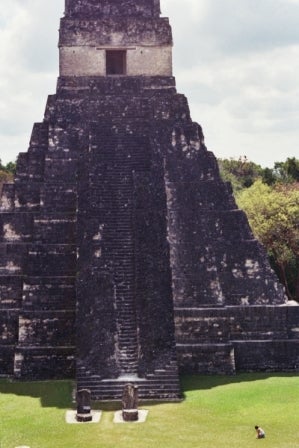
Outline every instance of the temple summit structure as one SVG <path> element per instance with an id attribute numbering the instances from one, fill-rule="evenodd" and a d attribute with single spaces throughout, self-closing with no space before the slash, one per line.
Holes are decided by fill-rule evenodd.
<path id="1" fill-rule="evenodd" d="M 265 251 L 253 236 L 244 213 L 236 207 L 230 185 L 221 180 L 215 156 L 206 148 L 201 127 L 191 120 L 187 99 L 176 91 L 172 68 L 172 34 L 168 19 L 160 16 L 160 0 L 65 0 L 65 16 L 61 20 L 59 41 L 60 69 L 56 94 L 48 96 L 43 122 L 34 124 L 28 151 L 19 155 L 14 183 L 4 185 L 1 200 L 0 229 L 0 375 L 21 379 L 76 378 L 79 389 L 90 389 L 93 399 L 121 399 L 124 384 L 129 382 L 138 386 L 140 398 L 176 400 L 180 397 L 179 373 L 233 374 L 242 371 L 299 371 L 299 307 L 287 305 L 283 289 L 270 268 Z"/>

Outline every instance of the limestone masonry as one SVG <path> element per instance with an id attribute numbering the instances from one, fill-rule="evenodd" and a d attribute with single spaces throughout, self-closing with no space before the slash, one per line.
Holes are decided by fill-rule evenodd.
<path id="1" fill-rule="evenodd" d="M 65 0 L 65 17 L 61 20 L 59 45 L 60 71 L 56 94 L 49 96 L 43 122 L 34 124 L 28 152 L 19 154 L 14 184 L 4 184 L 1 202 L 0 225 L 1 248 L 0 263 L 0 375 L 24 379 L 77 378 L 78 388 L 90 389 L 94 399 L 121 398 L 123 385 L 129 381 L 138 386 L 140 398 L 176 399 L 180 396 L 179 372 L 232 374 L 239 371 L 299 371 L 299 307 L 286 305 L 283 289 L 270 269 L 265 251 L 253 237 L 244 213 L 236 208 L 230 185 L 221 180 L 215 156 L 206 149 L 201 126 L 191 121 L 187 98 L 177 93 L 172 72 L 172 34 L 168 19 L 160 17 L 160 0 Z"/>

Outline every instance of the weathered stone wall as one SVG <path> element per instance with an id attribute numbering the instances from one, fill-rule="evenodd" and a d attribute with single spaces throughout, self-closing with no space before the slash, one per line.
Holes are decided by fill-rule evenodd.
<path id="1" fill-rule="evenodd" d="M 270 268 L 265 251 L 254 238 L 244 213 L 237 209 L 230 186 L 221 180 L 215 156 L 206 149 L 201 126 L 192 122 L 186 98 L 176 92 L 174 79 L 171 75 L 171 30 L 167 20 L 159 18 L 159 1 L 103 0 L 68 0 L 60 32 L 61 71 L 56 94 L 49 97 L 43 122 L 34 125 L 28 152 L 19 154 L 14 185 L 3 186 L 0 219 L 0 347 L 1 374 L 33 379 L 70 377 L 76 373 L 79 386 L 92 389 L 93 398 L 118 398 L 124 378 L 138 378 L 144 398 L 177 398 L 179 393 L 177 359 L 182 372 L 228 374 L 243 370 L 298 370 L 299 341 L 298 336 L 299 307 L 280 306 L 285 302 L 284 292 Z M 127 76 L 105 76 L 105 51 L 112 48 L 127 51 Z"/>
<path id="2" fill-rule="evenodd" d="M 1 365 L 0 375 L 12 375 L 14 370 L 14 358 L 15 352 L 16 342 L 18 338 L 18 309 L 9 308 L 7 309 L 1 307 L 0 308 L 0 367 Z"/>
<path id="3" fill-rule="evenodd" d="M 235 306 L 219 308 L 184 308 L 175 309 L 175 314 L 177 349 L 180 368 L 182 372 L 213 373 L 233 373 L 243 371 L 299 371 L 299 349 L 298 330 L 299 306 L 289 306 Z"/>
<path id="4" fill-rule="evenodd" d="M 153 15 L 159 15 L 160 11 L 160 0 L 121 0 L 112 2 L 109 0 L 86 0 L 82 1 L 74 0 L 66 0 L 65 5 L 65 13 L 69 15 L 80 15 L 80 16 L 92 18 L 97 15 L 114 16 L 112 15 L 123 16 L 129 15 L 150 17 Z"/>
<path id="5" fill-rule="evenodd" d="M 174 358 L 173 330 L 175 322 L 178 360 L 183 372 L 231 373 L 237 370 L 279 369 L 279 358 L 284 369 L 295 370 L 297 363 L 297 317 L 290 313 L 293 308 L 281 306 L 252 306 L 256 304 L 282 303 L 285 299 L 268 265 L 265 254 L 253 238 L 244 214 L 236 209 L 229 187 L 220 180 L 214 156 L 206 151 L 200 126 L 191 123 L 186 99 L 175 92 L 173 78 L 166 77 L 60 77 L 56 96 L 49 97 L 43 126 L 35 126 L 28 155 L 20 155 L 15 185 L 4 189 L 3 212 L 0 216 L 3 254 L 2 259 L 2 306 L 14 306 L 9 330 L 3 324 L 2 355 L 6 366 L 3 370 L 21 377 L 60 376 L 64 370 L 70 375 L 74 367 L 74 308 L 77 300 L 77 330 L 78 370 L 84 379 L 91 374 L 101 377 L 118 377 L 129 354 L 122 345 L 123 336 L 118 330 L 125 315 L 118 312 L 122 298 L 134 297 L 130 310 L 130 320 L 138 330 L 132 337 L 138 343 L 131 354 L 130 366 L 142 375 L 171 363 Z M 254 358 L 253 340 L 260 349 L 260 356 Z M 277 350 L 286 346 L 286 354 L 280 356 Z M 175 300 L 174 323 L 171 295 Z M 4 322 L 8 322 L 7 315 L 2 312 Z M 42 157 L 40 148 L 47 144 Z M 16 280 L 10 280 L 13 271 Z"/>
<path id="6" fill-rule="evenodd" d="M 184 129 L 178 130 L 173 136 L 173 147 L 166 159 L 166 184 L 168 203 L 168 224 L 171 252 L 171 258 L 173 281 L 174 302 L 176 307 L 191 307 L 229 305 L 239 305 L 281 303 L 285 301 L 284 292 L 270 268 L 265 251 L 254 238 L 248 224 L 245 214 L 237 208 L 229 185 L 221 180 L 215 157 L 205 149 L 203 143 L 196 143 L 196 135 L 192 135 L 192 127 L 187 135 Z"/>
<path id="7" fill-rule="evenodd" d="M 70 46 L 68 47 L 62 47 L 60 51 L 60 72 L 61 76 L 106 76 L 106 49 L 110 49 L 110 46 L 103 49 L 96 47 L 80 47 Z M 126 75 L 131 76 L 172 76 L 172 47 L 167 46 L 147 47 L 135 46 L 127 49 Z"/>
<path id="8" fill-rule="evenodd" d="M 14 185 L 4 187 L 0 218 L 0 240 L 3 254 L 1 258 L 2 268 L 0 278 L 1 287 L 0 306 L 0 315 L 4 320 L 1 342 L 5 360 L 4 373 L 22 377 L 64 377 L 74 373 L 74 325 L 75 291 L 74 285 L 76 253 L 74 249 L 76 200 L 73 202 L 75 176 L 69 172 L 73 169 L 74 157 L 70 164 L 68 148 L 58 157 L 59 142 L 49 122 L 34 125 L 28 152 L 19 155 Z M 55 156 L 61 161 L 58 163 L 51 150 L 53 143 L 57 149 Z M 57 364 L 63 359 L 63 367 Z"/>
<path id="9" fill-rule="evenodd" d="M 168 19 L 164 18 L 159 18 L 159 14 L 152 15 L 154 5 L 144 4 L 151 11 L 150 16 L 141 14 L 130 14 L 130 7 L 128 0 L 123 2 L 117 2 L 116 8 L 121 12 L 124 7 L 125 13 L 121 13 L 115 18 L 112 12 L 98 15 L 98 11 L 102 11 L 106 8 L 97 1 L 90 5 L 84 4 L 84 14 L 79 5 L 66 7 L 66 17 L 61 20 L 59 44 L 60 50 L 60 76 L 106 76 L 106 50 L 117 49 L 126 50 L 126 76 L 172 76 L 172 34 Z M 84 16 L 90 7 L 93 12 L 93 20 L 87 20 Z M 143 6 L 138 4 L 139 11 L 143 11 Z M 79 14 L 71 15 L 76 10 Z M 106 2 L 111 8 L 110 2 Z"/>
<path id="10" fill-rule="evenodd" d="M 67 16 L 61 19 L 59 41 L 59 47 L 68 47 L 72 46 L 79 47 L 102 47 L 107 48 L 115 46 L 119 48 L 136 46 L 148 46 L 152 47 L 172 45 L 172 33 L 168 18 L 150 18 L 130 17 L 125 15 L 124 17 L 108 17 L 91 20 L 86 20 L 78 18 L 71 18 Z"/>

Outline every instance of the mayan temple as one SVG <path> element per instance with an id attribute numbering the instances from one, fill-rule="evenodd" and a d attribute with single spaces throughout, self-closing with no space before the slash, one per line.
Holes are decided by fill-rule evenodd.
<path id="1" fill-rule="evenodd" d="M 19 155 L 14 184 L 4 184 L 1 201 L 0 226 L 0 375 L 21 379 L 77 378 L 78 388 L 89 388 L 94 399 L 120 398 L 123 386 L 129 381 L 138 385 L 141 398 L 176 399 L 180 397 L 179 372 L 233 374 L 240 371 L 299 371 L 299 307 L 286 305 L 284 292 L 269 266 L 265 251 L 253 237 L 244 213 L 237 209 L 230 185 L 221 180 L 215 156 L 206 149 L 201 127 L 192 121 L 186 97 L 177 93 L 172 72 L 172 34 L 168 19 L 160 16 L 160 0 L 65 0 L 65 16 L 61 19 L 59 40 L 60 70 L 56 94 L 48 96 L 43 122 L 34 124 L 28 151 Z"/>

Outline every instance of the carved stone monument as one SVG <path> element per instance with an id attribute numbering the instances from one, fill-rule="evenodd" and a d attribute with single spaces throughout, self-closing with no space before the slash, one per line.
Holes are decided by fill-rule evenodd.
<path id="1" fill-rule="evenodd" d="M 284 292 L 270 268 L 265 251 L 253 236 L 244 213 L 237 209 L 230 185 L 221 179 L 215 156 L 206 149 L 202 128 L 191 119 L 187 99 L 177 92 L 172 74 L 172 33 L 168 19 L 160 16 L 160 0 L 65 0 L 65 16 L 61 19 L 59 40 L 60 72 L 55 95 L 49 95 L 43 121 L 34 125 L 28 151 L 19 155 L 14 183 L 4 185 L 0 210 L 0 374 L 22 379 L 77 378 L 78 390 L 89 389 L 93 399 L 121 399 L 123 388 L 128 382 L 138 385 L 140 398 L 174 400 L 180 397 L 179 371 L 197 373 L 234 373 L 239 371 L 274 370 L 297 371 L 299 363 L 299 341 L 298 337 L 299 307 L 286 307 Z"/>
<path id="2" fill-rule="evenodd" d="M 76 396 L 77 405 L 77 409 L 76 420 L 79 422 L 88 422 L 92 421 L 91 406 L 91 394 L 90 390 L 86 389 L 81 389 L 83 390 L 78 390 Z"/>
<path id="3" fill-rule="evenodd" d="M 137 421 L 138 419 L 138 386 L 130 383 L 124 387 L 122 399 L 122 416 L 124 421 Z"/>

